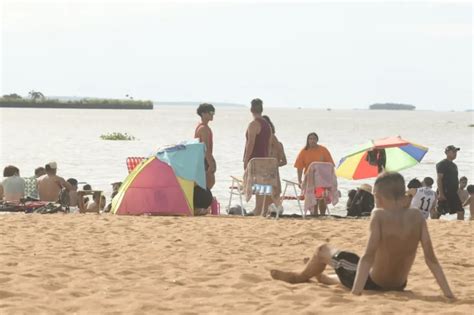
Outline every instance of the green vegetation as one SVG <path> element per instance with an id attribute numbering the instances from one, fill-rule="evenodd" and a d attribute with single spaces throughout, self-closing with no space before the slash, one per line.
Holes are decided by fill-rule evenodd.
<path id="1" fill-rule="evenodd" d="M 129 141 L 136 140 L 136 139 L 134 136 L 126 134 L 128 133 L 112 132 L 114 133 L 109 133 L 101 135 L 100 138 L 103 140 L 110 140 Z"/>
<path id="2" fill-rule="evenodd" d="M 29 91 L 29 98 L 23 98 L 19 95 L 14 93 L 12 94 L 4 95 L 0 99 L 0 107 L 25 108 L 74 108 L 93 109 L 91 108 L 100 109 L 153 109 L 153 102 L 151 101 L 133 100 L 133 98 L 125 99 L 110 99 L 88 98 L 77 100 L 67 100 L 49 99 L 44 96 L 43 93 L 36 91 Z"/>
<path id="3" fill-rule="evenodd" d="M 412 105 L 401 104 L 393 103 L 377 103 L 369 106 L 369 109 L 374 110 L 382 109 L 389 110 L 412 110 L 416 109 L 416 107 Z"/>

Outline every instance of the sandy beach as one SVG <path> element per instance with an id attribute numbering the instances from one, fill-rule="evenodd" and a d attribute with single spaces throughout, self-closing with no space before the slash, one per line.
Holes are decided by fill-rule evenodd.
<path id="1" fill-rule="evenodd" d="M 58 314 L 67 313 L 90 314 L 139 314 L 148 313 L 213 314 L 272 313 L 284 314 L 387 313 L 430 313 L 470 314 L 474 305 L 474 265 L 472 259 L 472 222 L 428 221 L 435 250 L 458 301 L 450 302 L 443 298 L 439 288 L 424 262 L 423 254 L 420 247 L 405 292 L 393 292 L 377 293 L 365 291 L 361 297 L 353 296 L 341 286 L 326 286 L 316 282 L 294 285 L 272 280 L 268 271 L 273 268 L 298 269 L 303 266 L 303 258 L 311 255 L 316 245 L 329 237 L 332 244 L 361 253 L 366 241 L 367 220 L 334 219 L 306 220 L 282 219 L 278 221 L 260 218 L 220 217 L 132 217 L 105 215 L 0 215 L 0 314 Z"/>

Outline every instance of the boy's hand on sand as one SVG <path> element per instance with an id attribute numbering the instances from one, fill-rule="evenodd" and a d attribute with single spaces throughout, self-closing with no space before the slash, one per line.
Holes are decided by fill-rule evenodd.
<path id="1" fill-rule="evenodd" d="M 452 293 L 445 295 L 445 299 L 446 297 L 449 301 L 453 302 L 457 300 L 457 298 L 453 295 L 455 294 Z"/>

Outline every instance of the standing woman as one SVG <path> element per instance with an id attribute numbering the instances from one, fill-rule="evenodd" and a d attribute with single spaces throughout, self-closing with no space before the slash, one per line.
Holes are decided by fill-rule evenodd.
<path id="1" fill-rule="evenodd" d="M 318 144 L 319 138 L 315 132 L 310 132 L 307 137 L 306 146 L 302 149 L 298 155 L 296 160 L 294 166 L 297 170 L 298 183 L 301 187 L 302 181 L 302 175 L 307 173 L 309 167 L 312 162 L 327 162 L 331 163 L 335 165 L 330 153 L 326 147 Z M 327 207 L 326 203 L 324 199 L 320 199 L 318 203 L 319 207 L 319 211 L 321 215 L 324 215 Z M 315 214 L 317 214 L 317 209 L 315 209 Z"/>
<path id="2" fill-rule="evenodd" d="M 276 158 L 280 167 L 287 165 L 287 161 L 283 145 L 282 144 L 278 139 L 275 134 L 275 128 L 272 122 L 268 116 L 264 115 L 261 117 L 266 120 L 269 124 L 271 128 L 271 132 L 272 132 L 270 140 L 269 157 L 271 157 Z"/>

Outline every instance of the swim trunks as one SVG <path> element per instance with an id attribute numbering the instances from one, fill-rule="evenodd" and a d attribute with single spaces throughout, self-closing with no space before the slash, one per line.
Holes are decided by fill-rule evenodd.
<path id="1" fill-rule="evenodd" d="M 352 290 L 356 274 L 358 264 L 360 257 L 353 253 L 345 251 L 339 251 L 332 257 L 331 262 L 332 267 L 334 268 L 339 279 L 343 285 Z M 373 281 L 369 275 L 364 287 L 364 290 L 384 291 L 384 289 L 378 285 Z M 403 291 L 406 286 L 406 283 L 396 290 L 399 291 Z"/>
<path id="2" fill-rule="evenodd" d="M 462 204 L 458 194 L 456 190 L 452 192 L 448 191 L 449 192 L 445 192 L 445 194 L 446 200 L 442 201 L 438 200 L 437 210 L 440 215 L 447 214 L 447 213 L 452 214 L 454 214 L 458 212 L 463 212 L 464 210 L 462 206 Z"/>

